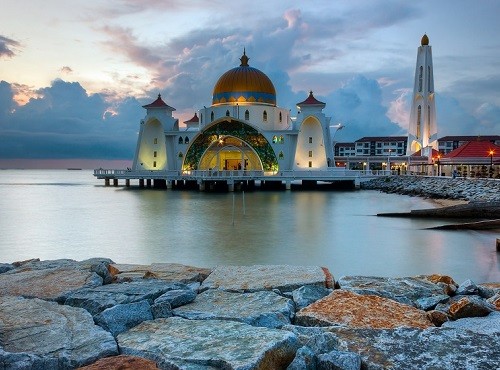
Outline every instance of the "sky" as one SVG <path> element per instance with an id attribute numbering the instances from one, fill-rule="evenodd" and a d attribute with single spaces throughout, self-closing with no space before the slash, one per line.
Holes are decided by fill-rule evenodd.
<path id="1" fill-rule="evenodd" d="M 267 74 L 276 86 L 278 105 L 296 113 L 296 103 L 305 99 L 311 89 L 317 99 L 326 103 L 325 114 L 332 117 L 332 124 L 341 123 L 346 127 L 336 133 L 335 141 L 353 141 L 365 136 L 406 135 L 409 117 L 417 51 L 422 35 L 426 32 L 432 45 L 438 128 L 438 137 L 450 135 L 500 135 L 500 2 L 493 0 L 464 1 L 460 0 L 421 1 L 391 0 L 240 1 L 150 0 L 72 0 L 26 1 L 3 0 L 0 15 L 0 168 L 18 167 L 69 166 L 72 162 L 82 166 L 127 163 L 133 158 L 140 120 L 146 115 L 142 105 L 152 102 L 159 93 L 167 104 L 176 108 L 174 115 L 181 122 L 190 119 L 196 110 L 210 105 L 214 85 L 224 72 L 239 65 L 244 47 L 250 59 L 249 64 Z"/>

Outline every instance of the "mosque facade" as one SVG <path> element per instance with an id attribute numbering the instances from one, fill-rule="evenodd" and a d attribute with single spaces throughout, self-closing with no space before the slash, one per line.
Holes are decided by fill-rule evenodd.
<path id="1" fill-rule="evenodd" d="M 239 66 L 229 70 L 220 77 L 213 88 L 212 104 L 199 110 L 190 120 L 184 122 L 185 127 L 179 127 L 179 121 L 173 115 L 175 109 L 164 102 L 160 95 L 153 103 L 143 106 L 146 110 L 146 116 L 141 122 L 132 171 L 182 171 L 205 170 L 230 171 L 260 171 L 264 173 L 276 173 L 280 171 L 303 170 L 324 170 L 334 166 L 330 119 L 322 112 L 326 104 L 316 99 L 311 91 L 306 99 L 297 104 L 298 113 L 296 117 L 292 117 L 289 109 L 277 106 L 276 91 L 272 82 L 265 73 L 249 65 L 249 59 L 244 50 Z"/>

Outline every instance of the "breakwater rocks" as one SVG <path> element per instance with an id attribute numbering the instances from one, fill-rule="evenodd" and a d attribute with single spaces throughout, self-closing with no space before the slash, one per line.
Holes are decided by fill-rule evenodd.
<path id="1" fill-rule="evenodd" d="M 345 276 L 335 281 L 328 269 L 314 266 L 221 266 L 211 269 L 171 264 L 133 265 L 115 264 L 110 259 L 96 258 L 83 261 L 64 260 L 44 261 L 34 260 L 0 265 L 0 369 L 194 369 L 459 369 L 494 369 L 500 362 L 500 282 L 477 284 L 469 280 L 457 285 L 451 277 L 439 275 L 393 278 Z"/>
<path id="2" fill-rule="evenodd" d="M 476 179 L 440 177 L 404 176 L 387 176 L 361 183 L 361 188 L 365 189 L 378 190 L 388 193 L 392 193 L 441 199 L 452 199 L 472 201 L 484 201 L 488 202 L 495 201 L 500 202 L 500 181 L 493 179 Z"/>

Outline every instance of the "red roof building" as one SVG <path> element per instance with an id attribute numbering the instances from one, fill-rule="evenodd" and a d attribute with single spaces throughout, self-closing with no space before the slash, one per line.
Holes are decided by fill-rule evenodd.
<path id="1" fill-rule="evenodd" d="M 153 109 L 157 108 L 170 110 L 171 111 L 175 111 L 175 108 L 171 107 L 164 102 L 161 97 L 161 94 L 158 94 L 158 96 L 156 100 L 149 104 L 141 106 L 146 109 Z"/>
<path id="2" fill-rule="evenodd" d="M 441 160 L 443 164 L 489 164 L 492 162 L 495 164 L 500 162 L 500 146 L 494 144 L 488 141 L 470 141 L 447 154 L 443 156 Z"/>

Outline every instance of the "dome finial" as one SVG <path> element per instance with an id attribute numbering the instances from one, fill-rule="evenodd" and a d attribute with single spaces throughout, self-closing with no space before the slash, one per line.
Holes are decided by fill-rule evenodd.
<path id="1" fill-rule="evenodd" d="M 422 37 L 421 42 L 421 46 L 425 46 L 429 45 L 429 39 L 426 33 L 424 33 L 424 35 Z"/>
<path id="2" fill-rule="evenodd" d="M 249 66 L 248 63 L 249 58 L 246 55 L 246 48 L 244 48 L 244 52 L 241 58 L 240 59 L 241 62 L 240 66 Z"/>

